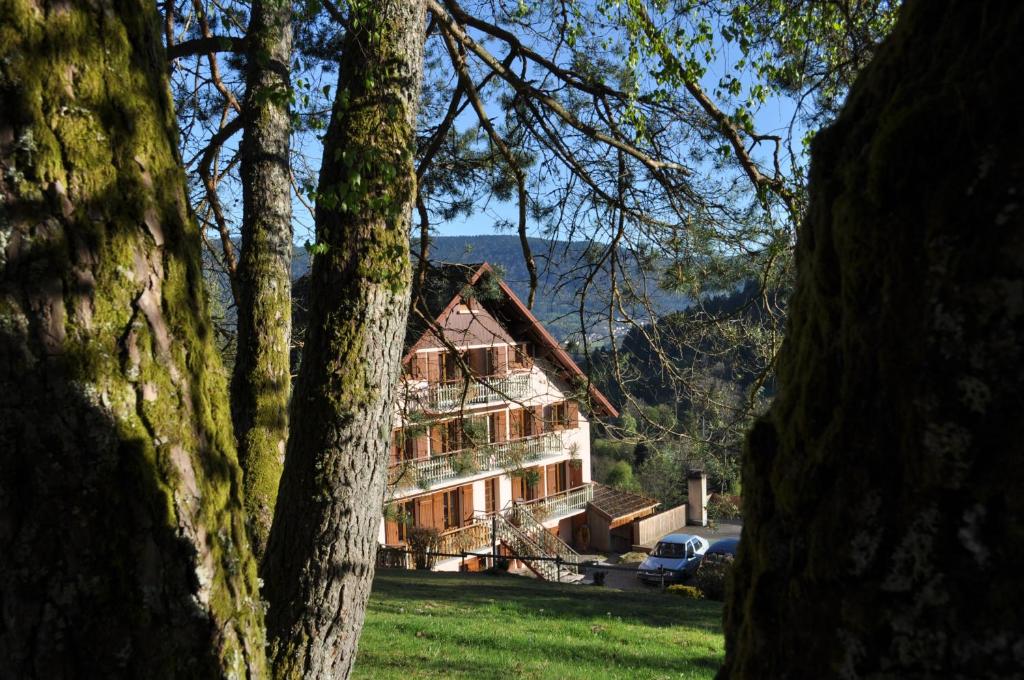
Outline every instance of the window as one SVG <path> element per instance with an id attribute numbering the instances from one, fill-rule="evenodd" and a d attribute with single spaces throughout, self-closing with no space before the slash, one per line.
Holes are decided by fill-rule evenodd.
<path id="1" fill-rule="evenodd" d="M 498 478 L 492 478 L 485 481 L 485 511 L 488 513 L 495 513 L 498 509 Z"/>
<path id="2" fill-rule="evenodd" d="M 398 541 L 405 543 L 408 539 L 408 531 L 416 525 L 416 506 L 415 501 L 408 501 L 399 504 L 397 521 Z"/>
<path id="3" fill-rule="evenodd" d="M 555 469 L 556 477 L 556 491 L 560 492 L 567 490 L 568 486 L 567 482 L 566 467 L 567 463 L 557 464 Z"/>
<path id="4" fill-rule="evenodd" d="M 443 519 L 444 529 L 454 528 L 460 526 L 461 515 L 460 510 L 460 491 L 457 489 L 442 493 L 443 513 Z"/>

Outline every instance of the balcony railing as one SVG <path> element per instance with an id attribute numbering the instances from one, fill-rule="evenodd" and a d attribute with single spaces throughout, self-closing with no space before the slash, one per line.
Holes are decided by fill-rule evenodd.
<path id="1" fill-rule="evenodd" d="M 486 377 L 474 377 L 468 381 L 462 380 L 429 385 L 421 390 L 411 390 L 410 394 L 411 400 L 421 408 L 436 412 L 447 411 L 463 407 L 476 406 L 509 401 L 519 401 L 524 399 L 530 394 L 530 374 L 526 372 L 520 372 L 501 377 L 492 376 Z"/>
<path id="2" fill-rule="evenodd" d="M 571 515 L 585 510 L 588 503 L 593 500 L 594 490 L 593 484 L 588 484 L 521 504 L 528 508 L 533 517 L 542 522 Z"/>
<path id="3" fill-rule="evenodd" d="M 417 486 L 426 489 L 438 483 L 475 475 L 483 472 L 513 469 L 540 459 L 563 450 L 562 433 L 557 431 L 503 442 L 487 444 L 471 449 L 465 449 L 428 458 L 404 461 L 392 466 L 389 471 L 389 483 L 401 487 Z"/>
<path id="4" fill-rule="evenodd" d="M 443 554 L 454 554 L 476 550 L 491 545 L 491 526 L 489 521 L 475 521 L 471 524 L 446 531 L 441 534 L 437 552 Z"/>

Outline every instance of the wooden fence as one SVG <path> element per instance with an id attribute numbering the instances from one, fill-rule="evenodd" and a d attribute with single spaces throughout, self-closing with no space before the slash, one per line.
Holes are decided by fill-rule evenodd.
<path id="1" fill-rule="evenodd" d="M 686 511 L 686 503 L 676 507 L 634 522 L 633 527 L 633 545 L 640 545 L 650 544 L 675 529 L 685 526 L 687 522 Z"/>

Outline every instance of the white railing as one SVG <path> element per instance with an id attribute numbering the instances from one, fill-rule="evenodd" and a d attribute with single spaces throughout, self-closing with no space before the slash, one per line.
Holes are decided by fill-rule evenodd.
<path id="1" fill-rule="evenodd" d="M 516 504 L 511 507 L 507 514 L 508 519 L 518 526 L 520 530 L 532 538 L 542 549 L 544 555 L 554 558 L 559 557 L 569 565 L 575 566 L 579 561 L 579 554 L 557 536 L 549 532 L 530 510 L 531 506 L 523 504 Z"/>
<path id="2" fill-rule="evenodd" d="M 562 432 L 555 431 L 498 443 L 493 443 L 422 459 L 403 461 L 392 466 L 389 471 L 389 483 L 401 487 L 417 486 L 426 489 L 438 483 L 491 471 L 515 469 L 550 455 L 563 452 Z"/>
<path id="3" fill-rule="evenodd" d="M 530 395 L 530 372 L 517 372 L 501 377 L 475 377 L 465 380 L 427 385 L 425 389 L 414 391 L 410 394 L 420 407 L 436 412 L 445 411 L 471 406 L 476 406 L 509 401 L 521 401 Z"/>
<path id="4" fill-rule="evenodd" d="M 594 488 L 592 483 L 571 489 L 535 500 L 523 504 L 536 519 L 542 522 L 564 517 L 585 510 L 588 503 L 593 500 Z"/>

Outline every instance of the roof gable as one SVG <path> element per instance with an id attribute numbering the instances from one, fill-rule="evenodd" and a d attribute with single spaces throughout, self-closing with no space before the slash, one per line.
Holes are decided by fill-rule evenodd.
<path id="1" fill-rule="evenodd" d="M 407 362 L 417 350 L 429 346 L 444 346 L 435 336 L 458 305 L 466 299 L 478 300 L 485 308 L 493 310 L 503 333 L 508 334 L 502 320 L 518 322 L 538 346 L 546 349 L 550 357 L 572 383 L 586 386 L 592 407 L 614 417 L 619 415 L 618 411 L 596 387 L 582 370 L 504 281 L 497 277 L 492 267 L 487 262 L 475 265 L 440 265 L 427 279 L 440 275 L 436 282 L 425 284 L 425 293 L 420 301 L 421 309 L 412 311 L 406 340 L 407 352 L 402 361 Z M 449 299 L 444 303 L 440 302 L 446 294 Z"/>

